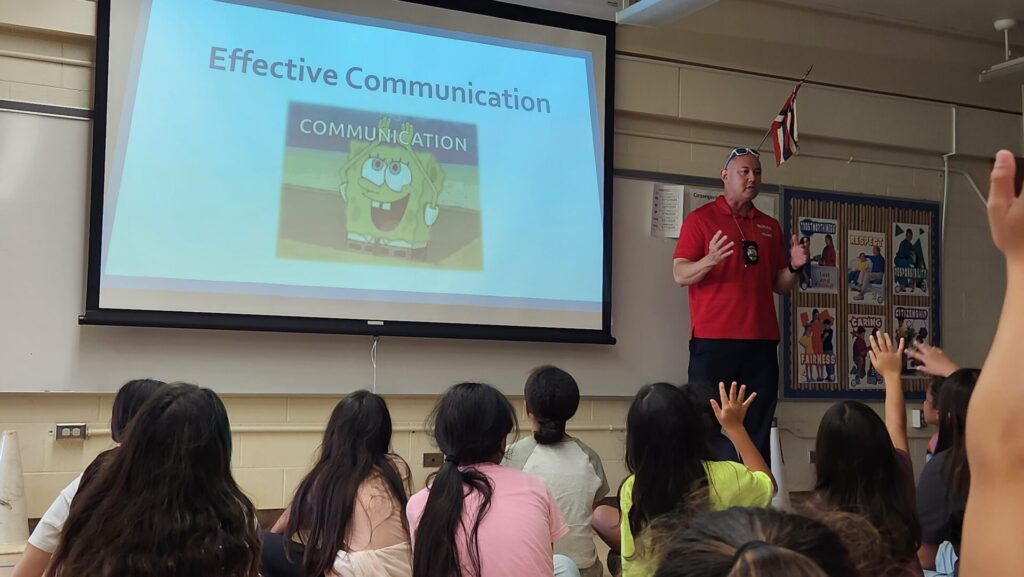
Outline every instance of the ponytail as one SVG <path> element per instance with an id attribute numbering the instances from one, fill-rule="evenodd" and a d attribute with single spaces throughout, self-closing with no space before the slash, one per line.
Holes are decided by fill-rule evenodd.
<path id="1" fill-rule="evenodd" d="M 455 462 L 446 459 L 439 471 L 435 474 L 419 527 L 416 532 L 415 545 L 413 553 L 413 577 L 464 577 L 458 554 L 457 534 L 462 521 L 465 496 L 464 485 L 468 485 L 471 491 L 477 491 L 483 496 L 483 503 L 468 533 L 468 564 L 472 575 L 481 575 L 481 566 L 478 536 L 479 525 L 489 508 L 494 489 L 488 478 L 472 467 L 461 471 Z"/>
<path id="2" fill-rule="evenodd" d="M 443 464 L 428 482 L 429 492 L 418 527 L 414 528 L 414 539 L 412 577 L 476 577 L 482 574 L 481 559 L 478 535 L 480 525 L 489 510 L 493 494 L 493 486 L 488 478 L 474 466 L 479 463 L 491 462 L 500 457 L 503 441 L 516 427 L 515 409 L 501 393 L 488 385 L 476 383 L 463 383 L 449 388 L 432 412 L 433 435 L 438 447 L 446 455 Z M 483 501 L 471 523 L 464 519 L 465 494 L 479 492 Z M 461 553 L 466 557 L 460 559 L 459 528 L 466 525 L 466 550 Z M 471 571 L 469 575 L 463 574 L 463 564 Z"/>
<path id="3" fill-rule="evenodd" d="M 527 410 L 537 420 L 538 428 L 534 433 L 534 439 L 538 444 L 547 445 L 558 443 L 565 437 L 566 422 L 574 416 L 578 408 L 580 397 L 577 383 L 568 372 L 553 366 L 542 366 L 533 370 L 527 379 L 525 390 Z"/>

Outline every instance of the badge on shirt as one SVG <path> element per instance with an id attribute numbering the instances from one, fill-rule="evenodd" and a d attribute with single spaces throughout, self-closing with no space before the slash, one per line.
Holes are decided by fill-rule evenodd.
<path id="1" fill-rule="evenodd" d="M 748 240 L 744 240 L 742 244 L 744 260 L 745 265 L 757 264 L 759 260 L 758 246 L 756 242 Z"/>

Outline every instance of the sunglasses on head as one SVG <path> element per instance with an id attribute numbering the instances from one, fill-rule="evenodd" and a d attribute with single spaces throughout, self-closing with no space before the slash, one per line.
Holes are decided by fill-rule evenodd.
<path id="1" fill-rule="evenodd" d="M 733 159 L 741 156 L 750 155 L 754 156 L 755 158 L 759 158 L 760 156 L 759 152 L 752 148 L 746 147 L 742 147 L 733 149 L 729 154 L 725 162 L 726 168 Z"/>

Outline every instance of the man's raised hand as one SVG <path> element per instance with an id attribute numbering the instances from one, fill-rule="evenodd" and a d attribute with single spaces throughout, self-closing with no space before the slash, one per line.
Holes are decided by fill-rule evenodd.
<path id="1" fill-rule="evenodd" d="M 735 243 L 728 238 L 721 230 L 718 230 L 712 238 L 709 244 L 708 253 L 704 258 L 705 262 L 712 267 L 716 266 L 734 253 L 733 247 Z"/>

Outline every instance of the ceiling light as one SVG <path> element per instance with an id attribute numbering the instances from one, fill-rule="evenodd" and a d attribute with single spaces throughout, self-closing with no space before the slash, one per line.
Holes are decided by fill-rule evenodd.
<path id="1" fill-rule="evenodd" d="M 662 25 L 689 15 L 715 3 L 718 0 L 640 0 L 619 11 L 616 15 L 616 22 L 620 24 L 626 24 L 648 26 Z"/>
<path id="2" fill-rule="evenodd" d="M 996 79 L 1024 74 L 1024 57 L 1019 57 L 1014 59 L 1010 59 L 1011 54 L 1009 44 L 1009 30 L 1013 29 L 1017 23 L 1016 19 L 998 19 L 994 23 L 995 30 L 1004 32 L 1005 61 L 996 64 L 981 72 L 978 79 L 980 83 Z"/>

